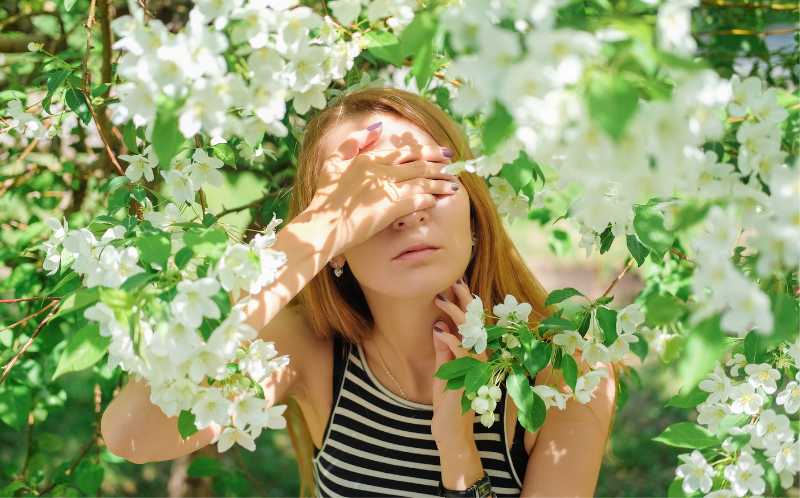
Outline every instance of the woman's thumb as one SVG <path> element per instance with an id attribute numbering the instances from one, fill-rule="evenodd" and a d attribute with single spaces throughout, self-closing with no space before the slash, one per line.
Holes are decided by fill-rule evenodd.
<path id="1" fill-rule="evenodd" d="M 351 132 L 333 154 L 340 160 L 350 160 L 357 156 L 361 150 L 371 143 L 377 140 L 382 131 L 382 122 L 377 122 L 364 129 Z"/>

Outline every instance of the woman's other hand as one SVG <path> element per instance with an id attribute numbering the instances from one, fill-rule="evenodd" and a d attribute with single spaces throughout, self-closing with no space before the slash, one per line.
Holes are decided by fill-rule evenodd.
<path id="1" fill-rule="evenodd" d="M 325 161 L 320 172 L 314 197 L 306 211 L 317 215 L 331 224 L 325 228 L 335 236 L 335 253 L 340 253 L 365 241 L 400 217 L 435 206 L 438 195 L 454 194 L 458 187 L 456 176 L 440 173 L 444 166 L 450 163 L 448 155 L 452 152 L 439 146 L 412 144 L 395 149 L 360 152 L 379 138 L 382 130 L 381 122 L 366 129 L 352 132 Z"/>
<path id="2" fill-rule="evenodd" d="M 446 381 L 433 377 L 433 407 L 432 434 L 438 446 L 441 458 L 443 483 L 447 489 L 466 489 L 483 476 L 483 469 L 474 440 L 473 428 L 476 412 L 471 409 L 462 416 L 462 406 L 461 401 L 464 389 L 456 390 L 445 390 Z M 436 371 L 445 363 L 469 355 L 481 361 L 487 361 L 488 353 L 470 354 L 468 348 L 462 348 L 460 340 L 443 320 L 435 323 L 433 332 L 436 355 Z M 451 286 L 456 302 L 439 297 L 435 299 L 436 305 L 448 314 L 456 326 L 464 324 L 466 320 L 466 307 L 474 299 L 469 290 L 465 275 L 460 280 Z"/>

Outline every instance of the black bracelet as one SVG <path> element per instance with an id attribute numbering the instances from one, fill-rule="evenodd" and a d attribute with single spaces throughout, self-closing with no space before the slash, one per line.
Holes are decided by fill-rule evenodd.
<path id="1" fill-rule="evenodd" d="M 475 483 L 469 488 L 465 490 L 450 490 L 445 488 L 440 478 L 438 488 L 438 493 L 440 497 L 453 498 L 487 498 L 496 496 L 492 489 L 490 479 L 487 473 L 484 470 L 484 476 Z"/>

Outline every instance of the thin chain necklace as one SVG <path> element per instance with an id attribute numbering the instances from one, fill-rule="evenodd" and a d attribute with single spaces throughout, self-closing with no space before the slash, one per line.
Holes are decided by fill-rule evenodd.
<path id="1" fill-rule="evenodd" d="M 378 353 L 379 357 L 385 371 L 394 382 L 395 383 L 403 398 L 408 401 L 409 400 L 397 380 L 392 376 L 387 367 L 384 361 L 381 353 L 373 339 L 370 337 L 372 343 Z"/>

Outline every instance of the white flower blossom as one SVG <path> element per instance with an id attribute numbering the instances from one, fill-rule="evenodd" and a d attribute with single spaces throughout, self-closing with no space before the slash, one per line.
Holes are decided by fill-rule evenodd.
<path id="1" fill-rule="evenodd" d="M 753 457 L 749 453 L 742 452 L 736 464 L 731 464 L 727 465 L 724 471 L 725 478 L 731 483 L 732 489 L 737 496 L 742 497 L 749 492 L 754 495 L 761 494 L 765 491 L 765 482 L 762 476 L 765 472 L 762 466 L 756 463 Z"/>
<path id="2" fill-rule="evenodd" d="M 788 414 L 793 414 L 800 410 L 800 372 L 798 372 L 794 380 L 788 383 L 783 391 L 776 396 L 776 403 L 779 405 L 783 405 Z"/>
<path id="3" fill-rule="evenodd" d="M 730 379 L 726 375 L 724 371 L 720 366 L 716 366 L 713 373 L 708 374 L 708 379 L 704 380 L 699 383 L 699 388 L 707 392 L 711 393 L 705 402 L 709 403 L 718 403 L 727 401 L 731 391 Z"/>
<path id="4" fill-rule="evenodd" d="M 777 388 L 776 381 L 780 380 L 781 376 L 779 371 L 771 367 L 770 364 L 749 364 L 744 367 L 745 371 L 748 376 L 747 381 L 754 387 L 762 387 L 767 394 L 771 394 L 775 392 Z"/>
<path id="5" fill-rule="evenodd" d="M 711 490 L 712 484 L 712 480 L 715 474 L 712 467 L 698 450 L 694 450 L 690 455 L 682 454 L 677 457 L 685 463 L 679 466 L 676 471 L 677 476 L 683 478 L 682 490 L 686 493 L 693 493 L 699 490 L 706 494 Z"/>

